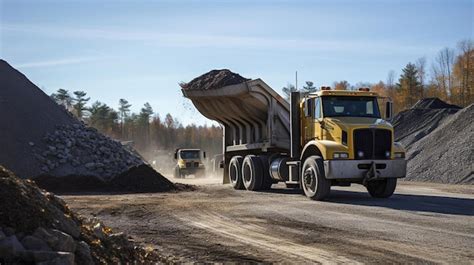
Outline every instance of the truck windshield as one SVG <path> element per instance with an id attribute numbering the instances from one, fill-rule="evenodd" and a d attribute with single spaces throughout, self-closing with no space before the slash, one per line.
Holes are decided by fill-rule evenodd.
<path id="1" fill-rule="evenodd" d="M 344 96 L 322 96 L 323 114 L 326 117 L 365 117 L 380 118 L 380 115 L 376 97 L 366 97 Z"/>
<path id="2" fill-rule="evenodd" d="M 190 151 L 180 151 L 180 155 L 181 159 L 199 159 L 200 157 L 200 151 L 194 150 Z"/>

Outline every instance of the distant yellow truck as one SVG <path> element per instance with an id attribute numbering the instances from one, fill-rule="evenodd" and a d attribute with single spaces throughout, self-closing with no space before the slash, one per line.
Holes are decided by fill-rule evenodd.
<path id="1" fill-rule="evenodd" d="M 260 79 L 255 79 L 236 84 L 210 89 L 183 89 L 183 94 L 190 99 L 199 111 L 208 118 L 218 121 L 224 127 L 224 183 L 231 183 L 235 189 L 260 190 L 270 188 L 273 183 L 285 182 L 288 187 L 301 188 L 307 197 L 316 200 L 322 200 L 329 194 L 331 186 L 349 186 L 353 183 L 361 184 L 366 187 L 371 196 L 378 198 L 390 197 L 395 190 L 398 178 L 403 178 L 406 174 L 405 150 L 400 144 L 394 141 L 393 127 L 390 123 L 392 115 L 392 102 L 387 98 L 383 98 L 366 88 L 362 88 L 356 91 L 344 91 L 332 90 L 328 87 L 322 87 L 320 91 L 312 93 L 292 92 L 289 103 Z"/>
<path id="2" fill-rule="evenodd" d="M 193 175 L 197 178 L 205 176 L 205 166 L 203 162 L 206 157 L 206 153 L 198 149 L 177 149 L 175 152 L 174 157 L 177 162 L 174 169 L 174 178 L 184 178 L 189 175 Z"/>

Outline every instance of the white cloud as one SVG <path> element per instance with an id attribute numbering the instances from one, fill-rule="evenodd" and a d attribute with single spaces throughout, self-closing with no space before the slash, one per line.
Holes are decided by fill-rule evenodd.
<path id="1" fill-rule="evenodd" d="M 82 57 L 80 58 L 66 58 L 62 59 L 50 60 L 39 61 L 14 64 L 15 67 L 20 68 L 30 68 L 41 67 L 54 66 L 65 65 L 76 64 L 93 61 L 97 60 L 97 58 L 95 57 Z"/>
<path id="2" fill-rule="evenodd" d="M 21 25 L 3 25 L 2 29 L 6 31 L 11 31 L 21 33 L 30 33 L 56 38 L 72 38 L 117 41 L 129 41 L 140 42 L 160 46 L 189 48 L 198 47 L 225 48 L 275 49 L 280 50 L 330 51 L 376 53 L 405 53 L 420 54 L 435 50 L 439 47 L 428 47 L 424 44 L 401 43 L 396 41 L 372 39 L 370 40 L 353 40 L 349 39 L 339 40 L 327 40 L 292 38 L 281 38 L 246 36 L 214 34 L 182 33 L 163 33 L 156 30 L 145 30 L 105 28 L 69 28 L 53 26 Z"/>

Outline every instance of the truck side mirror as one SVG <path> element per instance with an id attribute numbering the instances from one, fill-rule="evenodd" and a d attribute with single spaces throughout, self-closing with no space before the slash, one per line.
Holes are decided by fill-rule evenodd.
<path id="1" fill-rule="evenodd" d="M 174 155 L 174 159 L 177 160 L 178 158 L 178 152 L 175 152 Z"/>
<path id="2" fill-rule="evenodd" d="M 203 152 L 203 158 L 206 158 L 206 152 Z"/>
<path id="3" fill-rule="evenodd" d="M 387 101 L 386 103 L 385 110 L 385 119 L 387 120 L 391 120 L 392 118 L 393 113 L 391 112 L 393 112 L 392 108 L 393 104 L 391 101 Z"/>

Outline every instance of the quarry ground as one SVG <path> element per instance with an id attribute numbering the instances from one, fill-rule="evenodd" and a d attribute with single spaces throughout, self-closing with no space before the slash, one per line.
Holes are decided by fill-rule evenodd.
<path id="1" fill-rule="evenodd" d="M 372 199 L 363 186 L 355 185 L 351 187 L 333 187 L 328 201 L 322 202 L 311 201 L 295 190 L 286 189 L 284 185 L 274 185 L 272 191 L 260 192 L 236 191 L 229 186 L 219 184 L 220 178 L 178 180 L 179 182 L 198 185 L 197 190 L 178 193 L 77 195 L 63 196 L 72 209 L 85 216 L 97 216 L 107 225 L 132 236 L 133 240 L 156 248 L 172 261 L 193 262 L 230 262 L 337 263 L 436 263 L 473 264 L 474 254 L 474 186 L 452 185 L 406 182 L 400 182 L 395 195 L 389 199 Z"/>

